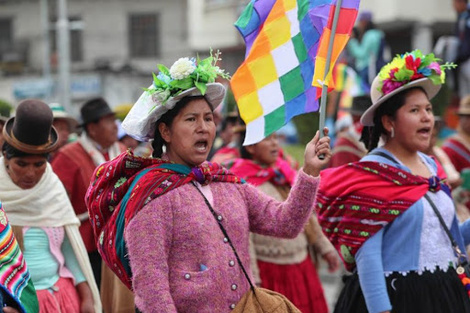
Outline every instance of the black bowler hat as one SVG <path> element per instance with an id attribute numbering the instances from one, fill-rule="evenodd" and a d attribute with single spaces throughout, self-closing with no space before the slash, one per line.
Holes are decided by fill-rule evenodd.
<path id="1" fill-rule="evenodd" d="M 112 115 L 116 114 L 111 109 L 108 104 L 104 99 L 100 97 L 101 98 L 95 98 L 91 99 L 84 103 L 81 109 L 81 126 L 91 123 L 97 122 L 101 118 L 108 115 Z"/>
<path id="2" fill-rule="evenodd" d="M 52 125 L 53 121 L 53 115 L 51 110 L 47 104 L 39 100 L 33 99 L 26 99 L 19 104 L 16 110 L 16 115 L 7 120 L 3 133 L 5 141 L 18 150 L 30 154 L 43 154 L 51 152 L 57 148 L 58 136 L 57 132 Z"/>
<path id="3" fill-rule="evenodd" d="M 371 96 L 365 95 L 361 96 L 357 96 L 352 99 L 352 103 L 351 107 L 349 111 L 353 115 L 361 116 L 372 104 L 372 101 L 370 97 Z"/>

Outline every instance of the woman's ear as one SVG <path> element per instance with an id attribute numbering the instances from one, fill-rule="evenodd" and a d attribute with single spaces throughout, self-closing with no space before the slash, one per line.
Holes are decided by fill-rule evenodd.
<path id="1" fill-rule="evenodd" d="M 159 131 L 162 138 L 166 143 L 170 143 L 171 136 L 169 127 L 164 123 L 163 122 L 158 124 L 158 131 Z"/>
<path id="2" fill-rule="evenodd" d="M 383 115 L 381 118 L 381 120 L 384 130 L 388 132 L 389 133 L 391 133 L 392 129 L 394 125 L 394 123 L 392 117 L 388 115 Z"/>

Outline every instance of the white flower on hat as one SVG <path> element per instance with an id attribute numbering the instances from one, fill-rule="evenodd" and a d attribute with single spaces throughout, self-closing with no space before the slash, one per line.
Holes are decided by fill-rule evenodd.
<path id="1" fill-rule="evenodd" d="M 186 57 L 178 59 L 171 67 L 170 70 L 170 75 L 173 79 L 178 80 L 180 80 L 188 77 L 193 73 L 196 68 L 196 66 L 193 61 Z"/>
<path id="2" fill-rule="evenodd" d="M 165 89 L 165 90 L 154 92 L 156 93 L 152 94 L 152 98 L 155 102 L 164 104 L 166 100 L 170 97 L 170 91 L 169 89 Z"/>

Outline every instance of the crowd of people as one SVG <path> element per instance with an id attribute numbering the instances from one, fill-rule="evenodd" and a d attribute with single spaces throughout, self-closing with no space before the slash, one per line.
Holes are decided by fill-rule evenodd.
<path id="1" fill-rule="evenodd" d="M 328 128 L 320 129 L 306 145 L 301 165 L 285 152 L 275 132 L 255 144 L 243 146 L 246 127 L 234 109 L 216 124 L 216 110 L 225 100 L 228 76 L 218 65 L 218 53 L 203 60 L 180 59 L 169 69 L 159 64 L 160 72 L 120 122 L 105 99 L 95 97 L 82 104 L 78 121 L 59 104 L 26 98 L 17 105 L 13 117 L 1 118 L 0 201 L 1 268 L 0 297 L 4 312 L 86 313 L 179 312 L 244 312 L 252 293 L 270 290 L 284 299 L 290 312 L 317 313 L 389 313 L 470 312 L 470 277 L 466 277 L 467 247 L 470 242 L 470 93 L 462 97 L 458 111 L 459 124 L 456 132 L 441 143 L 438 135 L 445 122 L 434 115 L 431 101 L 445 83 L 446 71 L 454 67 L 418 50 L 398 55 L 386 64 L 383 58 L 385 35 L 373 25 L 370 12 L 360 14 L 358 32 L 347 47 L 360 78 L 370 86 L 370 93 L 355 95 L 336 126 L 335 143 L 331 142 Z M 332 272 L 344 269 L 344 283 L 334 308 L 328 306 L 318 271 L 322 265 Z M 454 0 L 455 8 L 461 9 L 459 0 Z"/>

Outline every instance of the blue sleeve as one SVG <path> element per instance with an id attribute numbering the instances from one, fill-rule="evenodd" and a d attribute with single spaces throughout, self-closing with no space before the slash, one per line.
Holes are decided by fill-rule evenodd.
<path id="1" fill-rule="evenodd" d="M 360 284 L 366 303 L 369 313 L 378 313 L 386 311 L 391 311 L 391 305 L 387 290 L 382 261 L 382 242 L 384 229 L 382 229 L 365 242 L 356 254 L 356 261 Z"/>
<path id="2" fill-rule="evenodd" d="M 67 235 L 65 234 L 63 243 L 61 249 L 64 256 L 65 262 L 65 266 L 69 269 L 73 276 L 75 280 L 75 285 L 77 285 L 82 282 L 86 281 L 86 280 L 73 250 Z"/>
<path id="3" fill-rule="evenodd" d="M 459 225 L 459 228 L 463 238 L 465 246 L 469 245 L 470 243 L 470 219 L 467 219 L 467 220 Z"/>

